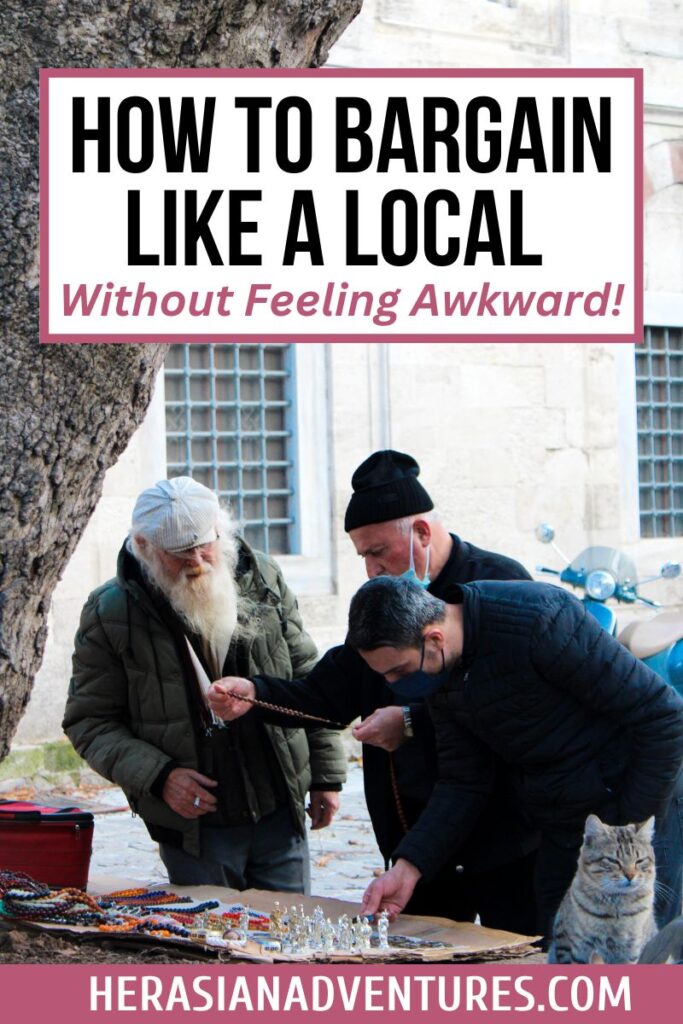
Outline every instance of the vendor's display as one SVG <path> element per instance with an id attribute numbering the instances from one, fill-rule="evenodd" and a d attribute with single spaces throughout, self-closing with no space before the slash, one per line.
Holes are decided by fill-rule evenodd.
<path id="1" fill-rule="evenodd" d="M 402 949 L 401 937 L 388 937 L 389 920 L 386 912 L 380 913 L 374 929 L 367 917 L 342 914 L 334 921 L 317 905 L 311 914 L 306 914 L 303 905 L 283 909 L 277 900 L 271 913 L 258 912 L 241 904 L 233 904 L 224 910 L 216 899 L 196 904 L 189 898 L 165 890 L 129 889 L 95 897 L 75 888 L 54 890 L 22 873 L 0 871 L 0 913 L 15 920 L 90 927 L 106 933 L 137 933 L 162 939 L 177 938 L 228 949 L 243 946 L 250 939 L 269 952 L 309 955 L 343 953 L 369 954 L 375 950 L 385 953 Z M 407 943 L 413 951 L 424 943 L 414 939 Z M 446 948 L 445 943 L 427 942 L 428 948 Z"/>
<path id="2" fill-rule="evenodd" d="M 192 947 L 197 954 L 264 961 L 454 960 L 486 954 L 486 958 L 530 952 L 529 939 L 472 925 L 405 915 L 392 927 L 385 912 L 374 920 L 357 914 L 358 906 L 331 899 L 304 897 L 295 905 L 285 905 L 286 895 L 251 890 L 243 894 L 217 887 L 181 887 L 181 893 L 159 888 L 106 888 L 90 894 L 76 888 L 54 889 L 22 873 L 0 870 L 0 916 L 28 926 L 66 931 L 72 934 Z"/>

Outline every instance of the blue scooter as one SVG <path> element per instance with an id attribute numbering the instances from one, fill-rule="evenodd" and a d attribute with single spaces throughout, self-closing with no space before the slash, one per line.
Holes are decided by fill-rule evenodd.
<path id="1" fill-rule="evenodd" d="M 542 523 L 536 529 L 537 539 L 553 548 L 567 564 L 565 569 L 557 570 L 537 565 L 537 571 L 559 577 L 560 581 L 583 591 L 582 601 L 604 629 L 612 635 L 617 636 L 617 617 L 613 607 L 605 603 L 612 598 L 621 603 L 629 604 L 640 603 L 659 609 L 659 604 L 638 594 L 637 570 L 632 559 L 616 549 L 603 546 L 593 546 L 586 549 L 570 562 L 554 543 L 555 531 L 549 523 Z M 650 620 L 632 622 L 619 633 L 618 640 L 683 696 L 683 611 L 663 611 Z M 673 579 L 680 575 L 681 567 L 679 562 L 665 562 L 658 574 L 641 581 L 640 586 L 658 579 Z"/>

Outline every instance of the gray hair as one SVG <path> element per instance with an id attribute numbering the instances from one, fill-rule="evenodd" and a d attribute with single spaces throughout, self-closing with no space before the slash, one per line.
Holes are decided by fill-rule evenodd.
<path id="1" fill-rule="evenodd" d="M 431 524 L 441 522 L 440 516 L 436 510 L 429 511 L 415 514 L 397 519 L 393 521 L 396 528 L 400 533 L 406 536 L 411 532 L 413 524 L 418 520 L 425 521 Z"/>
<path id="2" fill-rule="evenodd" d="M 417 647 L 421 645 L 425 627 L 444 620 L 446 613 L 446 606 L 444 602 L 430 594 L 422 587 L 409 580 L 399 577 L 379 576 L 365 583 L 354 596 L 350 604 L 347 643 L 356 651 L 371 651 L 381 647 Z"/>

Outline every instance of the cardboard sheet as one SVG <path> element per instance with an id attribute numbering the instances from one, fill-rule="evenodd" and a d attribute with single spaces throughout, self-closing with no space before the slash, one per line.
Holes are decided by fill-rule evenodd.
<path id="1" fill-rule="evenodd" d="M 180 939 L 163 940 L 147 938 L 147 942 L 159 943 L 192 948 L 193 954 L 205 952 L 207 956 L 221 955 L 221 959 L 245 959 L 263 962 L 308 962 L 312 959 L 331 962 L 389 962 L 393 961 L 442 962 L 474 959 L 488 961 L 524 955 L 534 951 L 530 944 L 537 938 L 483 927 L 470 923 L 459 923 L 443 918 L 402 915 L 390 925 L 389 935 L 416 938 L 445 944 L 443 948 L 407 949 L 392 949 L 389 953 L 374 949 L 362 955 L 355 953 L 319 954 L 313 958 L 309 955 L 290 955 L 265 952 L 257 942 L 249 940 L 246 947 L 210 947 Z M 359 913 L 360 905 L 336 899 L 251 889 L 242 891 L 213 886 L 177 886 L 165 885 L 166 889 L 197 902 L 216 900 L 222 905 L 216 914 L 236 903 L 246 904 L 256 910 L 269 913 L 277 899 L 283 908 L 302 904 L 307 915 L 318 906 L 334 920 L 343 913 L 354 916 Z M 87 889 L 90 894 L 97 896 L 145 884 L 127 879 L 100 876 L 91 878 Z M 113 938 L 111 934 L 105 935 L 93 928 L 81 927 L 67 928 L 63 925 L 40 925 L 54 931 Z M 116 934 L 117 941 L 141 941 L 141 937 Z"/>

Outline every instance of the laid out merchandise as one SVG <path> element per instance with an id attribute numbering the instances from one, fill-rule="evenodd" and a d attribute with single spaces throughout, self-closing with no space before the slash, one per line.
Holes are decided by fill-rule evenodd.
<path id="1" fill-rule="evenodd" d="M 121 890 L 96 897 L 72 887 L 55 890 L 23 873 L 0 870 L 0 914 L 13 920 L 42 924 L 50 923 L 82 928 L 96 928 L 99 932 L 137 934 L 164 940 L 182 940 L 239 952 L 251 940 L 266 953 L 325 957 L 333 954 L 386 955 L 421 949 L 447 949 L 447 943 L 406 936 L 389 936 L 389 921 L 386 912 L 379 914 L 373 927 L 368 917 L 342 914 L 333 922 L 318 905 L 311 914 L 306 914 L 303 905 L 284 908 L 276 901 L 271 913 L 258 912 L 243 904 L 221 905 L 216 899 L 198 903 L 169 891 L 140 888 Z"/>

